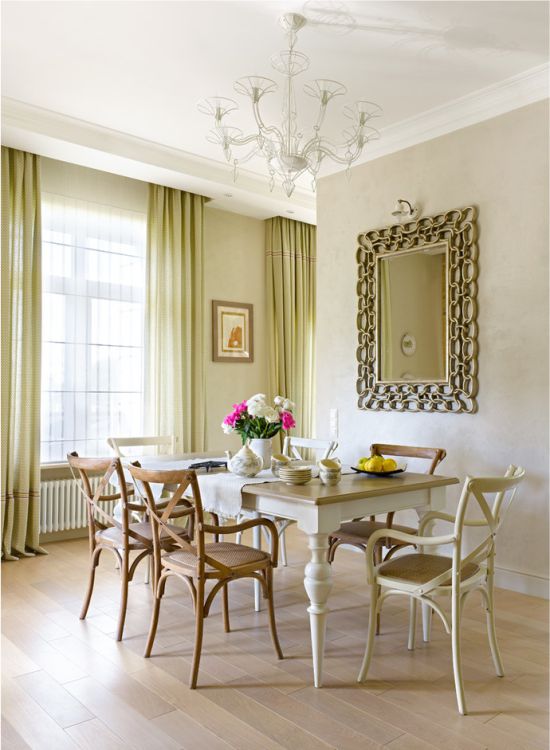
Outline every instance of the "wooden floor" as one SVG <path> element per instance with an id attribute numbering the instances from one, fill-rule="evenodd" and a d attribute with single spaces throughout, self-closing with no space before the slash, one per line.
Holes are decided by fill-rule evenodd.
<path id="1" fill-rule="evenodd" d="M 207 622 L 198 690 L 189 691 L 187 684 L 192 649 L 193 621 L 188 594 L 173 581 L 167 585 L 153 659 L 141 658 L 149 622 L 151 593 L 140 572 L 131 586 L 125 640 L 118 645 L 113 638 L 118 606 L 118 579 L 111 557 L 102 558 L 88 620 L 79 622 L 78 614 L 85 587 L 87 542 L 79 540 L 47 545 L 49 556 L 2 564 L 2 610 L 2 750 L 41 750 L 142 748 L 146 750 L 282 750 L 368 749 L 383 747 L 395 750 L 458 750 L 547 748 L 548 607 L 545 601 L 505 591 L 497 591 L 497 623 L 506 676 L 503 680 L 495 676 L 484 629 L 484 616 L 476 594 L 465 605 L 463 652 L 466 694 L 471 714 L 465 718 L 457 714 L 450 662 L 450 643 L 440 623 L 434 621 L 433 640 L 408 653 L 406 602 L 396 598 L 385 606 L 369 682 L 363 687 L 355 682 L 364 646 L 368 607 L 363 556 L 343 549 L 336 557 L 325 665 L 325 688 L 316 691 L 311 685 L 309 628 L 302 582 L 305 553 L 304 538 L 295 527 L 288 530 L 290 565 L 275 572 L 277 619 L 285 661 L 277 662 L 271 648 L 265 613 L 253 613 L 251 583 L 238 581 L 229 588 L 233 632 L 224 635 L 218 601 Z"/>

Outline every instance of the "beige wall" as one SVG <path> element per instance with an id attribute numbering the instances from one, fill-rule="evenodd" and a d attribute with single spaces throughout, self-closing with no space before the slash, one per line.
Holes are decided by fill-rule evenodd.
<path id="1" fill-rule="evenodd" d="M 352 460 L 363 454 L 372 440 L 445 447 L 449 453 L 440 472 L 459 476 L 501 473 L 511 461 L 526 466 L 527 478 L 502 530 L 497 557 L 501 585 L 544 595 L 548 579 L 548 103 L 543 101 L 354 168 L 350 182 L 342 172 L 319 180 L 318 201 L 317 423 L 321 432 L 328 431 L 329 408 L 339 408 L 341 458 Z M 424 215 L 473 204 L 479 209 L 479 412 L 474 415 L 376 413 L 358 410 L 356 390 L 356 242 L 359 232 L 388 225 L 397 197 L 420 203 Z M 456 507 L 457 491 L 449 492 L 449 507 Z"/>
<path id="2" fill-rule="evenodd" d="M 267 370 L 265 332 L 266 327 L 265 308 L 265 255 L 264 222 L 260 220 L 207 207 L 205 213 L 205 311 L 207 351 L 206 357 L 207 397 L 207 450 L 237 448 L 240 444 L 239 436 L 226 436 L 222 431 L 220 425 L 223 418 L 230 410 L 232 404 L 259 392 L 267 393 Z M 254 322 L 254 363 L 218 363 L 212 361 L 211 348 L 211 332 L 212 328 L 211 303 L 213 299 L 249 303 L 253 304 Z"/>

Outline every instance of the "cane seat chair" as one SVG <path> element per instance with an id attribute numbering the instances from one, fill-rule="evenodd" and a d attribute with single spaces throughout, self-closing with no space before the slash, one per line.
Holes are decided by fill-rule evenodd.
<path id="1" fill-rule="evenodd" d="M 413 535 L 418 532 L 415 528 L 393 524 L 395 512 L 389 512 L 384 521 L 377 521 L 375 516 L 370 516 L 368 520 L 360 518 L 342 524 L 338 530 L 329 536 L 328 562 L 333 563 L 337 548 L 342 544 L 350 545 L 364 551 L 371 536 L 374 532 L 384 528 L 392 528 L 406 534 Z M 439 448 L 421 447 L 375 443 L 371 447 L 371 452 L 388 456 L 403 457 L 427 460 L 426 473 L 433 474 L 437 466 L 446 457 L 446 450 Z M 380 538 L 375 552 L 377 564 L 389 559 L 400 549 L 410 545 L 410 543 L 401 543 L 392 538 Z M 378 616 L 376 633 L 380 633 L 380 616 Z M 429 626 L 426 622 L 426 633 L 425 640 L 429 639 Z M 384 556 L 384 548 L 388 549 Z"/>
<path id="2" fill-rule="evenodd" d="M 386 598 L 393 595 L 408 596 L 410 609 L 408 644 L 409 651 L 414 649 L 417 603 L 430 607 L 442 620 L 447 633 L 451 635 L 453 671 L 458 708 L 462 715 L 467 714 L 462 674 L 460 628 L 462 611 L 466 597 L 473 591 L 480 591 L 484 605 L 489 644 L 497 676 L 505 676 L 496 636 L 494 613 L 494 565 L 497 533 L 503 518 L 525 473 L 523 468 L 510 465 L 504 477 L 466 478 L 455 516 L 435 511 L 422 517 L 417 536 L 390 529 L 379 529 L 371 535 L 366 549 L 367 581 L 370 585 L 371 597 L 367 643 L 358 681 L 365 682 L 373 653 L 376 616 Z M 388 535 L 399 541 L 415 545 L 420 551 L 407 554 L 376 564 L 376 545 Z M 474 527 L 485 536 L 470 553 L 465 553 L 465 527 Z M 429 535 L 435 520 L 447 522 L 454 526 L 451 534 L 437 536 Z M 452 544 L 452 557 L 425 553 L 424 548 Z M 451 596 L 451 618 L 445 613 L 435 598 L 441 595 Z M 465 517 L 471 502 L 482 518 L 469 520 Z M 493 502 L 486 497 L 494 495 Z"/>
<path id="3" fill-rule="evenodd" d="M 199 487 L 194 470 L 163 471 L 142 469 L 136 461 L 128 467 L 136 487 L 145 499 L 153 529 L 155 596 L 150 629 L 144 655 L 150 657 L 158 625 L 161 601 L 168 577 L 175 576 L 183 581 L 191 592 L 195 613 L 195 638 L 193 660 L 189 683 L 191 689 L 196 688 L 202 648 L 204 621 L 208 616 L 215 596 L 222 590 L 223 619 L 225 632 L 230 632 L 228 586 L 230 582 L 242 578 L 252 578 L 260 582 L 268 605 L 270 633 L 277 658 L 283 658 L 278 638 L 274 613 L 272 572 L 277 565 L 278 541 L 277 530 L 270 520 L 259 518 L 231 526 L 220 526 L 218 521 L 212 525 L 205 523 Z M 271 553 L 240 544 L 218 541 L 218 535 L 238 533 L 255 526 L 268 528 L 271 538 Z M 190 490 L 192 507 L 185 511 L 194 521 L 194 537 L 192 541 L 173 534 L 170 524 L 173 510 Z M 172 496 L 162 509 L 157 505 L 149 483 L 161 483 L 173 490 Z M 172 538 L 174 549 L 164 554 L 161 542 L 164 531 Z M 214 542 L 206 542 L 206 533 L 214 534 Z M 214 583 L 210 591 L 206 592 L 206 582 Z"/>
<path id="4" fill-rule="evenodd" d="M 117 641 L 122 640 L 128 600 L 128 587 L 140 562 L 153 555 L 153 528 L 148 521 L 131 522 L 135 513 L 144 514 L 143 503 L 133 502 L 134 490 L 127 482 L 119 458 L 81 458 L 75 451 L 66 456 L 74 478 L 86 502 L 88 527 L 90 564 L 88 587 L 80 614 L 80 619 L 86 618 L 93 592 L 96 571 L 102 550 L 110 551 L 117 560 L 121 578 L 121 597 L 117 631 Z M 166 530 L 159 543 L 165 551 L 173 547 L 173 537 L 189 539 L 192 532 L 192 525 L 189 529 L 171 525 L 169 534 Z M 108 512 L 109 504 L 120 502 L 120 518 Z M 101 475 L 95 491 L 92 475 Z M 116 484 L 120 491 L 108 493 L 109 487 Z M 131 561 L 130 552 L 137 555 Z M 183 505 L 189 507 L 189 501 L 184 501 Z"/>

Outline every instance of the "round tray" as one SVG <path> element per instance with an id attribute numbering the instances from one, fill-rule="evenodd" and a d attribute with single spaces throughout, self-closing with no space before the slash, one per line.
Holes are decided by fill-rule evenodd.
<path id="1" fill-rule="evenodd" d="M 356 472 L 373 476 L 381 477 L 385 477 L 394 475 L 402 473 L 406 470 L 402 468 L 387 472 L 377 472 L 362 470 L 356 467 L 352 466 L 351 468 Z"/>

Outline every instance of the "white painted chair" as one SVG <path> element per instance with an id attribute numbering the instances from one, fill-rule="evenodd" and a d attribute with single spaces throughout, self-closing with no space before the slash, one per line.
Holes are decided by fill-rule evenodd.
<path id="1" fill-rule="evenodd" d="M 337 442 L 326 439 L 314 439 L 286 436 L 283 445 L 283 454 L 293 459 L 301 460 L 302 456 L 298 449 L 302 447 L 316 451 L 317 460 L 327 458 L 333 453 L 337 446 Z M 262 516 L 274 522 L 276 526 L 279 539 L 279 546 L 281 561 L 283 566 L 287 566 L 287 561 L 285 531 L 290 524 L 295 522 L 291 520 L 262 514 Z M 241 519 L 247 516 L 244 512 L 237 520 L 239 523 Z M 237 535 L 237 542 L 241 543 L 241 535 Z M 267 540 L 267 534 L 264 534 Z"/>
<path id="2" fill-rule="evenodd" d="M 299 449 L 308 449 L 315 452 L 317 461 L 328 458 L 336 449 L 339 443 L 326 439 L 315 439 L 290 436 L 286 436 L 283 445 L 283 455 L 293 459 L 302 460 L 302 454 Z M 276 526 L 279 537 L 279 545 L 282 565 L 287 567 L 286 541 L 285 532 L 287 527 L 295 521 L 281 518 L 271 517 Z"/>
<path id="3" fill-rule="evenodd" d="M 171 455 L 176 454 L 177 440 L 175 435 L 170 436 L 125 437 L 110 437 L 106 439 L 109 446 L 119 458 L 129 457 L 134 455 L 134 451 L 125 452 L 121 449 L 134 448 L 143 448 L 147 449 L 153 447 L 163 449 L 162 452 Z"/>
<path id="4" fill-rule="evenodd" d="M 504 514 L 511 503 L 518 485 L 524 477 L 524 469 L 510 466 L 504 477 L 466 478 L 455 516 L 439 512 L 428 512 L 422 519 L 417 536 L 389 529 L 377 530 L 369 539 L 366 552 L 367 578 L 371 588 L 371 600 L 366 650 L 358 678 L 359 683 L 366 680 L 374 648 L 377 614 L 386 598 L 393 595 L 409 596 L 410 611 L 408 645 L 409 651 L 414 649 L 417 602 L 429 607 L 442 619 L 446 632 L 451 635 L 454 680 L 459 713 L 467 714 L 461 666 L 460 621 L 465 598 L 473 591 L 479 590 L 485 607 L 489 643 L 497 675 L 503 677 L 504 673 L 496 637 L 494 614 L 494 564 L 496 535 Z M 394 557 L 376 567 L 374 563 L 375 548 L 379 540 L 387 536 L 416 545 L 421 551 Z M 484 539 L 468 554 L 463 553 L 464 527 L 474 527 L 485 532 Z M 454 524 L 453 533 L 442 536 L 431 536 L 426 534 L 427 529 L 436 519 Z M 424 553 L 424 548 L 438 545 L 452 545 L 452 557 Z M 484 517 L 480 520 L 466 520 L 466 513 L 473 498 Z M 440 595 L 451 596 L 451 621 L 434 597 Z M 495 498 L 491 507 L 485 496 L 493 494 Z M 380 587 L 385 589 L 381 594 Z"/>

